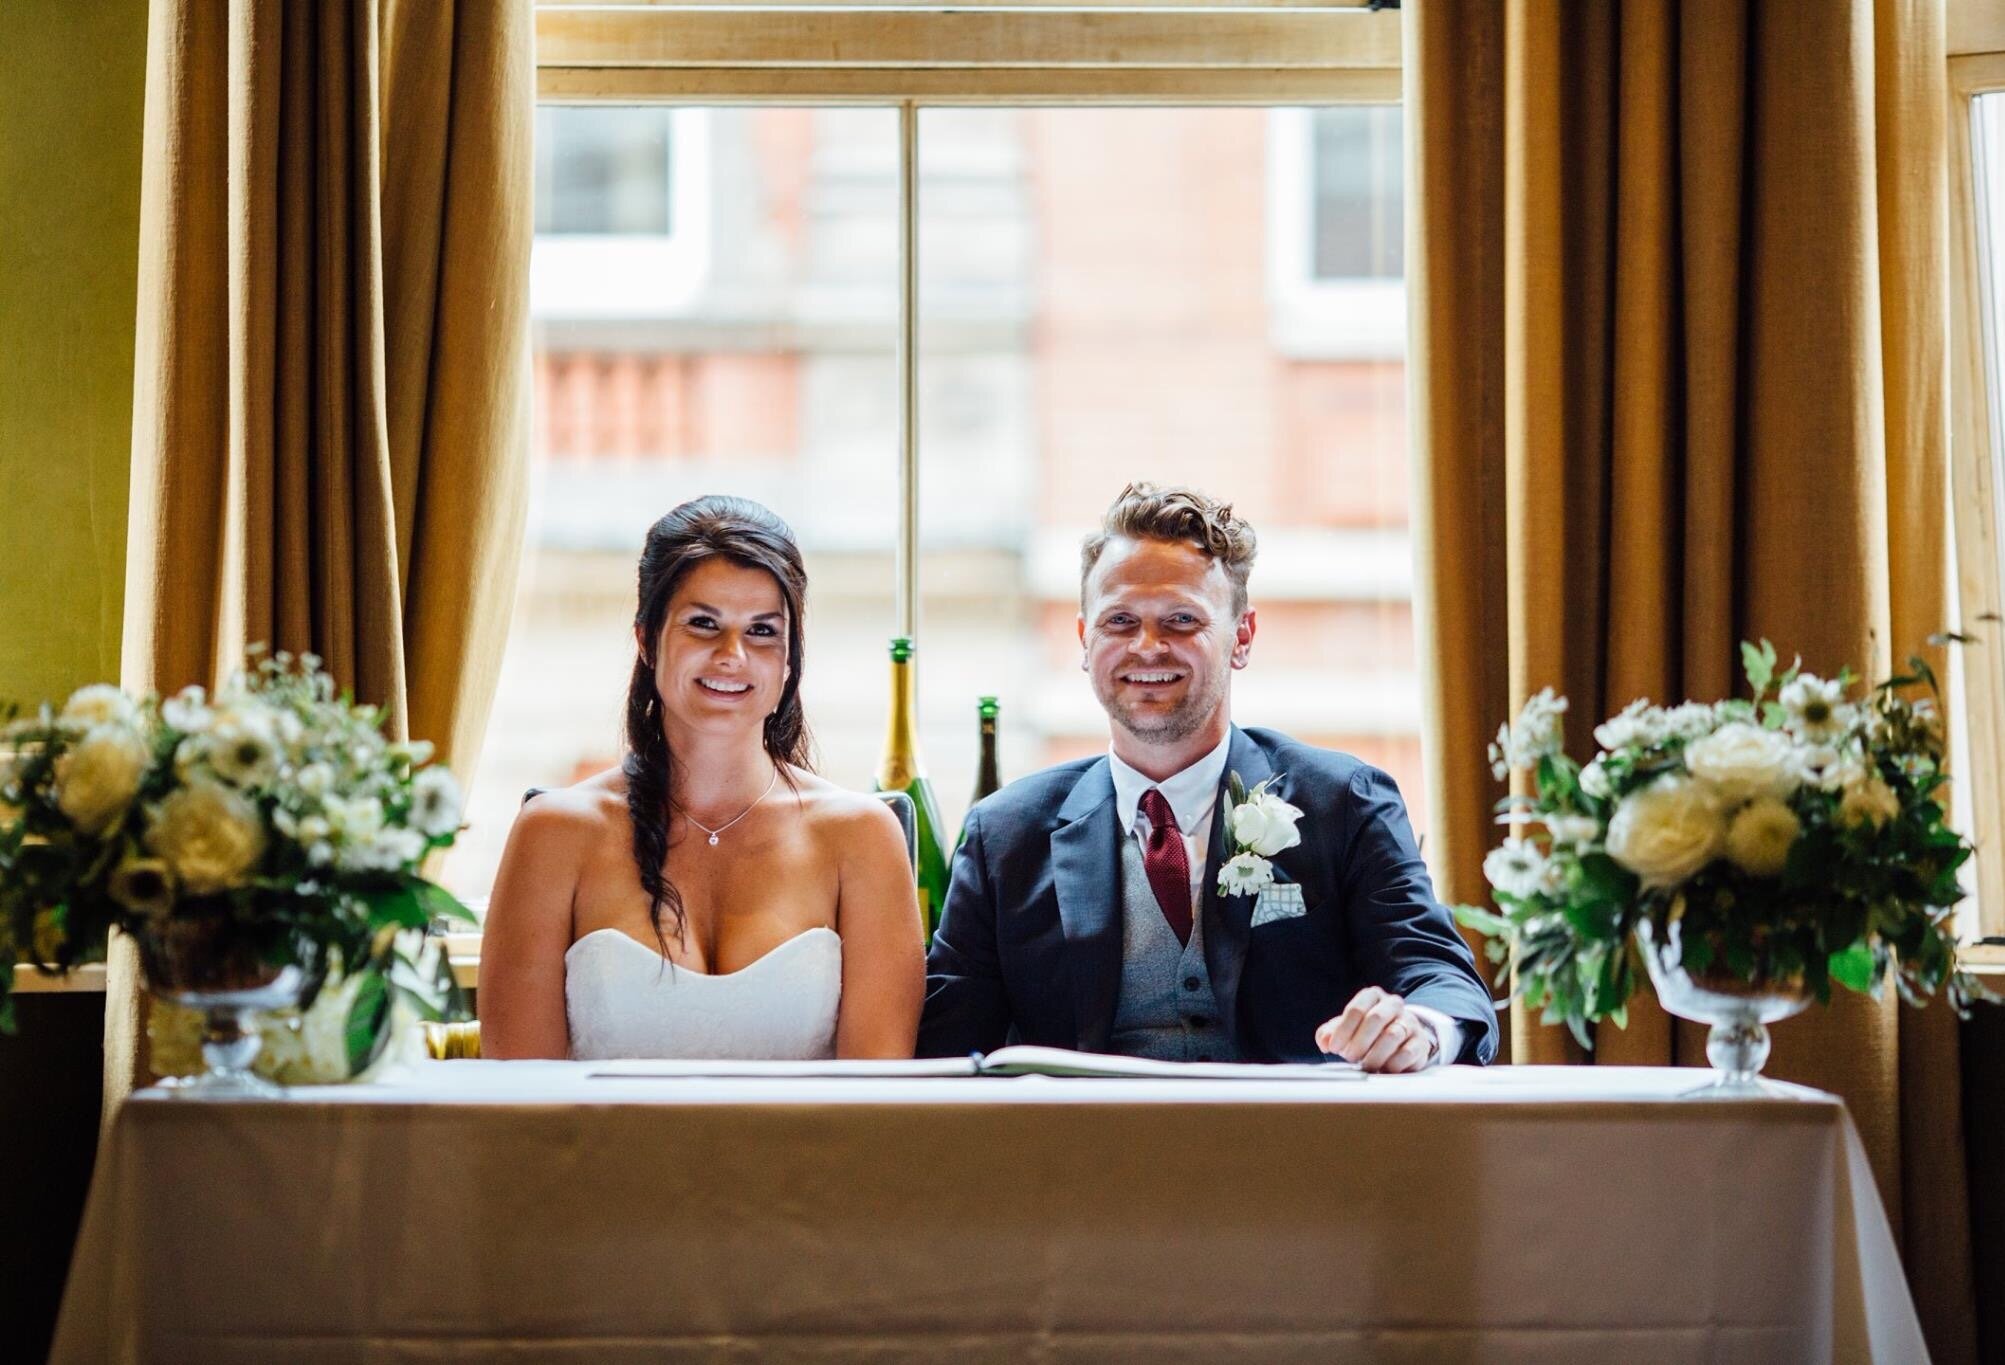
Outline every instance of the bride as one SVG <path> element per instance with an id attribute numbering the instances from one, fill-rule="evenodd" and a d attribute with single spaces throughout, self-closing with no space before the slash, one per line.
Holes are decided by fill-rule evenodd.
<path id="1" fill-rule="evenodd" d="M 807 767 L 808 736 L 799 695 L 806 572 L 790 528 L 765 507 L 743 499 L 710 495 L 678 506 L 650 528 L 640 560 L 636 660 L 626 707 L 626 754 L 619 767 L 527 801 L 513 826 L 495 883 L 482 946 L 478 1000 L 484 1056 L 495 1058 L 731 1058 L 910 1057 L 925 983 L 920 915 L 899 822 L 881 802 L 818 778 Z"/>

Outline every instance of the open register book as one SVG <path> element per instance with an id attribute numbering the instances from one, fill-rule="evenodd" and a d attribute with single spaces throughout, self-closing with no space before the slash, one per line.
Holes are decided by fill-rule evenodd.
<path id="1" fill-rule="evenodd" d="M 796 1077 L 920 1077 L 1027 1076 L 1331 1082 L 1362 1079 L 1365 1073 L 1352 1064 L 1335 1059 L 1322 1063 L 1278 1063 L 1171 1062 L 1029 1045 L 1017 1045 L 963 1058 L 929 1058 L 898 1060 L 753 1061 L 718 1060 L 630 1061 L 596 1063 L 589 1078 Z"/>

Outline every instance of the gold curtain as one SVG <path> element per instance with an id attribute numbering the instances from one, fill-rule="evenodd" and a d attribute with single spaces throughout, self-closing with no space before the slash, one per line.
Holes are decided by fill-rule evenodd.
<path id="1" fill-rule="evenodd" d="M 386 704 L 395 736 L 428 738 L 466 782 L 488 717 L 513 593 L 525 508 L 529 417 L 527 288 L 534 86 L 529 0 L 153 0 L 145 114 L 130 536 L 122 672 L 127 687 L 157 691 L 214 684 L 240 663 L 247 643 L 317 653 L 358 698 Z M 133 953 L 123 944 L 113 951 L 106 1024 L 107 1116 L 142 1071 L 144 1038 Z"/>
<path id="2" fill-rule="evenodd" d="M 1763 4 L 1760 0 L 1428 1 L 1405 8 L 1406 98 L 1411 129 L 1412 379 L 1421 633 L 1429 654 L 1429 786 L 1437 868 L 1448 898 L 1482 900 L 1481 860 L 1495 833 L 1485 741 L 1516 703 L 1546 684 L 1570 696 L 1569 748 L 1586 749 L 1595 722 L 1639 695 L 1662 701 L 1730 695 L 1738 681 L 1737 642 L 1764 636 L 1826 676 L 1848 661 L 1877 674 L 1947 622 L 1945 319 L 1945 70 L 1941 0 Z M 1833 1005 L 1777 1027 L 1770 1072 L 1844 1095 L 1868 1147 L 1937 1358 L 1975 1355 L 1954 1017 L 1940 1003 L 1920 1013 L 1842 993 Z M 1595 1061 L 1704 1064 L 1703 1032 L 1639 1000 L 1627 1030 L 1598 1029 Z M 1517 1061 L 1582 1060 L 1566 1035 L 1514 1010 L 1511 1052 Z"/>

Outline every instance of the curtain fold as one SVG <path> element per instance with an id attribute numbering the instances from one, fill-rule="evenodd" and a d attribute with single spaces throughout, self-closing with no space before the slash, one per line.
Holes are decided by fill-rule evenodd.
<path id="1" fill-rule="evenodd" d="M 150 15 L 123 683 L 164 692 L 226 677 L 251 643 L 320 655 L 339 683 L 385 708 L 395 738 L 427 738 L 467 783 L 488 715 L 512 601 L 525 512 L 529 406 L 528 289 L 534 84 L 529 0 L 153 1 Z M 107 1116 L 144 1070 L 144 1037 L 134 953 L 114 947 L 107 1000 Z"/>
<path id="2" fill-rule="evenodd" d="M 1636 697 L 1713 699 L 1736 691 L 1739 640 L 1764 637 L 1826 676 L 1848 661 L 1877 675 L 1946 625 L 1945 72 L 1941 0 L 1766 5 L 1752 0 L 1430 1 L 1405 9 L 1414 219 L 1411 371 L 1421 634 L 1428 657 L 1429 784 L 1435 864 L 1448 897 L 1483 900 L 1481 860 L 1495 833 L 1485 739 L 1524 696 L 1548 684 L 1570 696 L 1569 748 L 1587 749 L 1595 722 Z M 1844 1095 L 1868 1149 L 1937 1358 L 1973 1359 L 1971 1274 L 1954 1020 L 1940 1003 L 1920 1013 L 1842 993 L 1832 1005 L 1776 1027 L 1771 1073 Z M 1593 1061 L 1703 1064 L 1703 1033 L 1639 999 L 1627 1030 L 1598 1028 Z M 1568 1036 L 1513 1011 L 1512 1054 L 1516 1061 L 1582 1060 Z"/>

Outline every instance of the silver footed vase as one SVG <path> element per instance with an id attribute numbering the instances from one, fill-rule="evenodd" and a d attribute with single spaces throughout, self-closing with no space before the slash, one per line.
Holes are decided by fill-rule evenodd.
<path id="1" fill-rule="evenodd" d="M 148 987 L 154 994 L 199 1013 L 203 1022 L 202 1054 L 205 1070 L 194 1077 L 163 1079 L 160 1084 L 174 1094 L 195 1098 L 281 1098 L 284 1090 L 251 1070 L 262 1044 L 256 1021 L 260 1012 L 297 1005 L 308 977 L 297 962 L 275 962 L 225 914 L 180 913 L 165 915 L 135 936 Z"/>
<path id="2" fill-rule="evenodd" d="M 1716 959 L 1714 968 L 1696 976 L 1685 967 L 1680 923 L 1674 920 L 1665 927 L 1661 940 L 1649 919 L 1637 923 L 1636 936 L 1660 1004 L 1674 1016 L 1710 1026 L 1706 1052 L 1715 1072 L 1711 1082 L 1689 1093 L 1688 1098 L 1760 1097 L 1780 1093 L 1760 1076 L 1771 1048 L 1767 1025 L 1799 1014 L 1815 998 L 1801 975 L 1741 980 Z"/>

